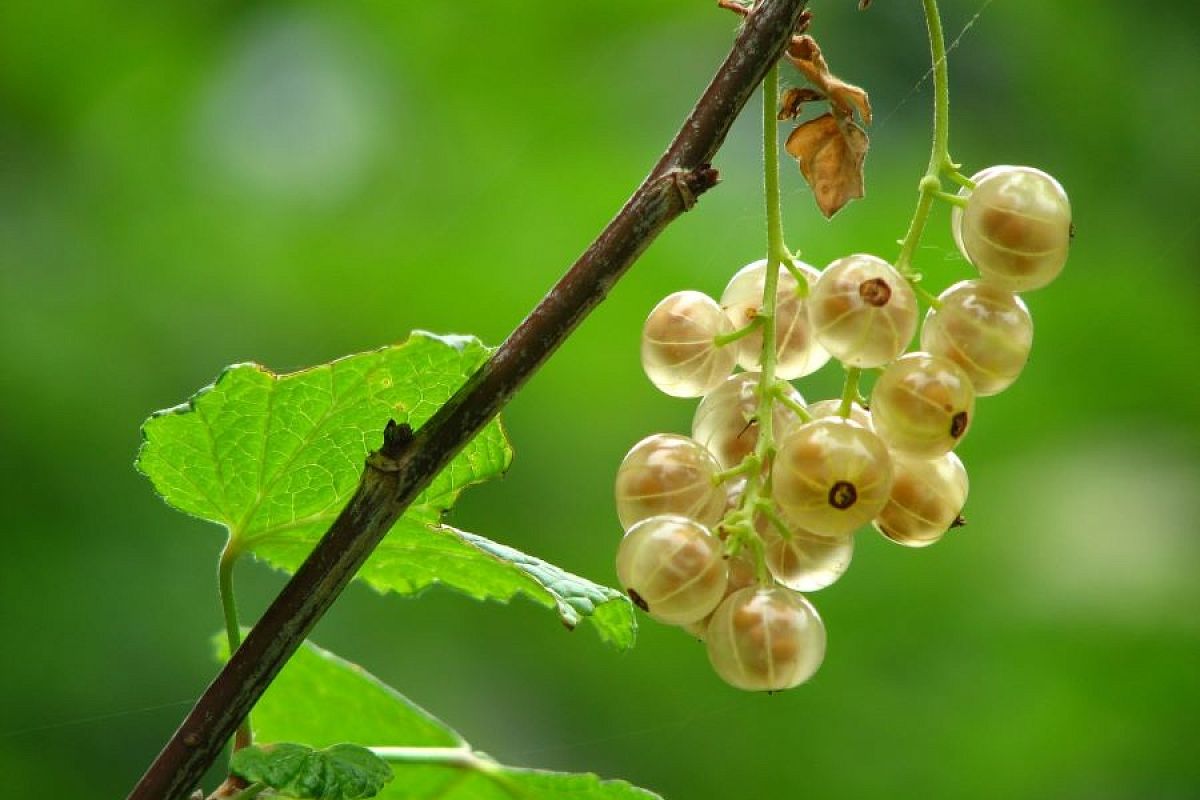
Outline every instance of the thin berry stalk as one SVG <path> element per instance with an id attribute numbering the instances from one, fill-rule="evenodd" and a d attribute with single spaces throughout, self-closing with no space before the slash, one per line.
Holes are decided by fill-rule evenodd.
<path id="1" fill-rule="evenodd" d="M 768 71 L 762 85 L 763 108 L 762 115 L 764 193 L 766 213 L 767 253 L 762 304 L 757 320 L 761 320 L 762 346 L 760 357 L 760 379 L 756 415 L 758 436 L 752 460 L 766 468 L 751 475 L 734 516 L 738 520 L 732 527 L 741 534 L 740 546 L 748 546 L 751 551 L 760 583 L 769 583 L 769 577 L 763 544 L 756 532 L 755 519 L 760 497 L 769 496 L 770 466 L 774 454 L 773 405 L 777 396 L 776 377 L 777 304 L 778 276 L 780 265 L 791 261 L 783 241 L 778 159 L 778 124 L 776 114 L 778 91 L 778 64 Z"/>
<path id="2" fill-rule="evenodd" d="M 762 85 L 763 105 L 763 162 L 767 239 L 767 257 L 761 313 L 762 323 L 761 377 L 757 415 L 759 435 L 755 451 L 762 463 L 767 464 L 774 445 L 772 407 L 775 395 L 775 375 L 777 360 L 777 300 L 779 267 L 787 256 L 783 238 L 778 159 L 778 124 L 776 114 L 778 94 L 778 64 L 767 73 Z"/>
<path id="3" fill-rule="evenodd" d="M 917 206 L 906 234 L 901 243 L 901 250 L 894 267 L 913 284 L 918 276 L 912 268 L 912 260 L 918 246 L 934 201 L 942 189 L 941 176 L 944 171 L 954 174 L 958 171 L 948 152 L 949 126 L 949 86 L 946 51 L 942 27 L 936 0 L 922 0 L 929 38 L 933 68 L 934 96 L 934 115 L 933 138 L 930 159 L 925 173 L 919 183 L 919 196 Z"/>

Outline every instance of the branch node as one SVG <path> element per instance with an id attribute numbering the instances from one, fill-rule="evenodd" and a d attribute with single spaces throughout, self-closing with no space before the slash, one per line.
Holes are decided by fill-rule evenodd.
<path id="1" fill-rule="evenodd" d="M 671 181 L 679 195 L 683 209 L 687 211 L 692 209 L 696 204 L 698 196 L 716 185 L 719 180 L 719 172 L 707 163 L 692 169 L 677 168 L 670 171 L 667 176 Z"/>
<path id="2" fill-rule="evenodd" d="M 383 444 L 380 449 L 368 457 L 368 464 L 374 469 L 385 472 L 397 472 L 399 467 L 397 463 L 414 440 L 414 433 L 409 423 L 398 423 L 393 419 L 389 419 L 383 434 Z"/>

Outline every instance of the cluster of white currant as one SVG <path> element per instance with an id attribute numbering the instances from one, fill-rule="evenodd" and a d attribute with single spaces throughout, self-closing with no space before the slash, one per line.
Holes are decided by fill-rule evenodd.
<path id="1" fill-rule="evenodd" d="M 861 253 L 838 259 L 821 272 L 799 262 L 779 268 L 774 321 L 762 320 L 767 261 L 752 263 L 735 274 L 718 302 L 697 291 L 670 294 L 651 311 L 643 330 L 642 362 L 649 379 L 667 395 L 701 398 L 690 435 L 653 434 L 630 449 L 616 475 L 616 505 L 626 532 L 616 555 L 619 581 L 637 605 L 658 621 L 681 626 L 705 640 L 712 667 L 729 685 L 750 690 L 780 690 L 802 683 L 817 670 L 826 651 L 824 623 L 802 592 L 816 591 L 836 581 L 849 567 L 855 531 L 870 523 L 893 542 L 912 547 L 931 545 L 959 520 L 969 487 L 964 465 L 952 451 L 971 426 L 976 396 L 994 395 L 1013 383 L 1027 360 L 1032 341 L 1032 320 L 1017 292 L 1039 288 L 1054 280 L 1065 263 L 1071 232 L 1069 199 L 1054 178 L 1030 167 L 998 166 L 974 175 L 952 215 L 954 239 L 981 277 L 956 283 L 932 301 L 920 332 L 920 351 L 905 354 L 918 326 L 918 303 L 911 281 L 882 259 Z M 857 402 L 857 389 L 838 399 L 807 404 L 789 381 L 817 371 L 832 356 L 852 370 L 881 368 L 866 406 Z M 771 386 L 763 380 L 762 326 L 773 323 L 777 332 Z M 770 409 L 770 425 L 759 425 L 763 409 Z"/>

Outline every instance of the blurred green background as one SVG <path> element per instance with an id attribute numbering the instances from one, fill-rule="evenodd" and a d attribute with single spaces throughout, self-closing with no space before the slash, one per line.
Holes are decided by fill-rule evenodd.
<path id="1" fill-rule="evenodd" d="M 252 360 L 286 371 L 402 339 L 411 328 L 473 333 L 497 344 L 591 239 L 653 162 L 726 51 L 735 21 L 706 2 L 344 3 L 19 1 L 0 8 L 0 455 L 8 520 L 0 569 L 0 782 L 12 797 L 123 797 L 214 672 L 208 640 L 221 624 L 214 586 L 220 530 L 168 510 L 132 468 L 140 422 L 153 410 L 180 402 L 233 361 Z M 1072 193 L 1078 235 L 1070 264 L 1054 286 L 1027 296 L 1038 330 L 1031 362 L 1014 389 L 984 401 L 961 453 L 971 473 L 970 526 L 927 551 L 909 551 L 863 532 L 850 573 L 814 598 L 830 630 L 827 661 L 811 684 L 777 696 L 739 694 L 712 675 L 701 646 L 679 631 L 645 621 L 635 651 L 616 655 L 584 628 L 571 635 L 532 603 L 486 607 L 441 591 L 414 602 L 353 587 L 315 631 L 315 641 L 367 666 L 505 762 L 620 776 L 676 799 L 738 797 L 1200 798 L 1200 221 L 1200 12 L 1195 4 L 946 0 L 943 11 L 950 39 L 984 8 L 951 57 L 953 151 L 969 173 L 992 163 L 1030 163 L 1054 173 Z M 626 449 L 649 432 L 687 430 L 695 403 L 659 396 L 641 374 L 637 347 L 642 317 L 666 293 L 688 287 L 718 294 L 731 273 L 763 252 L 757 112 L 753 106 L 717 159 L 724 182 L 663 237 L 511 406 L 506 417 L 518 456 L 507 480 L 469 491 L 452 521 L 609 584 L 619 530 L 611 500 L 612 475 Z M 918 1 L 880 3 L 860 14 L 850 0 L 813 1 L 817 33 L 836 72 L 870 90 L 876 109 L 867 198 L 825 223 L 791 163 L 784 165 L 787 239 L 816 265 L 859 250 L 894 258 L 928 154 L 929 85 L 913 90 L 929 63 Z M 949 242 L 947 209 L 939 207 L 918 261 L 938 289 L 970 273 Z M 283 578 L 250 564 L 238 572 L 244 613 L 252 619 Z M 841 376 L 831 367 L 799 385 L 809 400 L 833 395 Z"/>

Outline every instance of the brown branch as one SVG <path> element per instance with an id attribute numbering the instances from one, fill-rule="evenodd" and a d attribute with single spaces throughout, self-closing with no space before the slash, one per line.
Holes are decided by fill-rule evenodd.
<path id="1" fill-rule="evenodd" d="M 415 434 L 405 425 L 388 424 L 382 449 L 371 455 L 355 495 L 211 684 L 131 793 L 127 800 L 185 800 L 263 692 L 410 503 L 468 441 L 483 428 L 601 300 L 635 260 L 670 222 L 692 207 L 697 197 L 716 183 L 718 174 L 709 166 L 733 122 L 771 66 L 778 61 L 804 7 L 806 0 L 763 0 L 747 16 L 731 51 L 661 159 L 623 208 L 552 290 L 464 386 Z"/>

